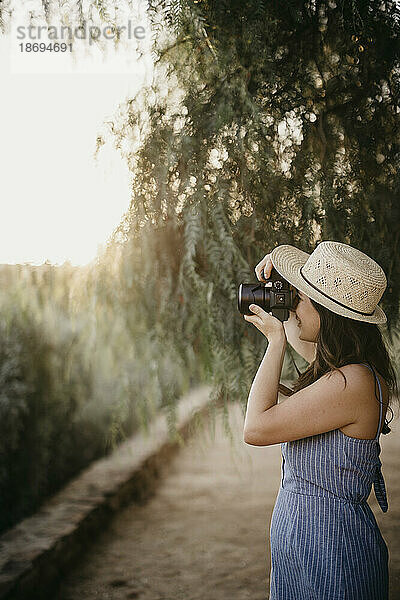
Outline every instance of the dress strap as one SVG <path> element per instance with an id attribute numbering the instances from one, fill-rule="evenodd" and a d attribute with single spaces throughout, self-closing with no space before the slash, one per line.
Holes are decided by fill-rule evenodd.
<path id="1" fill-rule="evenodd" d="M 377 433 L 374 440 L 378 441 L 381 430 L 382 421 L 383 413 L 383 397 L 381 385 L 380 381 L 375 371 L 369 364 L 365 363 L 359 363 L 367 367 L 373 374 L 376 381 L 378 385 L 379 393 L 380 412 L 379 419 L 379 423 Z"/>
<path id="2" fill-rule="evenodd" d="M 373 481 L 373 485 L 376 498 L 383 512 L 387 512 L 388 508 L 388 504 L 385 483 L 381 469 L 381 463 L 380 460 L 377 466 L 375 477 Z"/>
<path id="3" fill-rule="evenodd" d="M 378 462 L 376 466 L 376 470 L 375 475 L 373 482 L 374 490 L 376 498 L 383 512 L 387 512 L 388 508 L 388 504 L 385 483 L 381 469 L 382 464 L 378 455 Z M 377 380 L 379 391 L 380 415 L 378 429 L 375 441 L 377 441 L 379 450 L 377 454 L 380 454 L 380 449 L 379 440 L 380 430 L 382 422 L 383 410 L 383 398 L 381 386 L 379 379 L 374 370 L 371 366 L 365 363 L 361 363 L 369 368 L 373 372 L 376 382 Z"/>

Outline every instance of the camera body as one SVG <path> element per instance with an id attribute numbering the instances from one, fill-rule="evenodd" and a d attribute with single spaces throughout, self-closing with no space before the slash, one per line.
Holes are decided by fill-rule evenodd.
<path id="1" fill-rule="evenodd" d="M 249 304 L 256 304 L 260 306 L 267 312 L 271 313 L 282 322 L 288 320 L 289 316 L 289 310 L 294 308 L 296 292 L 295 288 L 290 284 L 273 268 L 270 277 L 266 282 L 248 283 L 240 283 L 238 291 L 238 309 L 241 314 L 252 315 L 253 313 L 249 309 Z"/>

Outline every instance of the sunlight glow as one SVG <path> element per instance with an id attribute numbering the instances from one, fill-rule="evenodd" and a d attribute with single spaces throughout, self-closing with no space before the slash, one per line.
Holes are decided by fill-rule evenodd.
<path id="1" fill-rule="evenodd" d="M 111 72 L 116 56 L 110 54 L 111 63 L 98 64 L 98 57 L 84 59 L 97 61 L 94 72 L 80 63 L 80 73 L 17 73 L 10 68 L 10 40 L 5 35 L 0 41 L 0 70 L 2 81 L 0 132 L 0 158 L 3 169 L 1 183 L 0 263 L 27 263 L 39 265 L 48 260 L 54 265 L 69 261 L 74 265 L 86 264 L 94 259 L 100 246 L 104 245 L 130 204 L 130 174 L 118 152 L 108 143 L 101 148 L 97 164 L 93 156 L 97 137 L 102 130 L 104 121 L 110 120 L 119 103 L 135 93 L 144 84 L 151 82 L 152 66 L 150 55 L 136 61 L 129 72 Z"/>

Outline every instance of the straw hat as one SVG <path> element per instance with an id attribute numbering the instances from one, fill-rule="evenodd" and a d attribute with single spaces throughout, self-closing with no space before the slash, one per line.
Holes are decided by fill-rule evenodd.
<path id="1" fill-rule="evenodd" d="M 360 321 L 377 324 L 384 324 L 387 320 L 384 311 L 377 305 L 386 289 L 387 281 L 383 269 L 372 259 L 362 252 L 348 245 L 331 241 L 324 241 L 319 244 L 313 252 L 309 254 L 289 245 L 280 245 L 271 252 L 271 259 L 274 267 L 286 280 L 313 300 L 335 313 L 345 317 Z"/>

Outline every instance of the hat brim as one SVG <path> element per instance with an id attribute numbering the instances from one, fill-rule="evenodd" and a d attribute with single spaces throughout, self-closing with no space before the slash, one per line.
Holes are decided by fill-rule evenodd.
<path id="1" fill-rule="evenodd" d="M 309 254 L 293 246 L 287 245 L 280 245 L 273 250 L 271 254 L 271 258 L 273 265 L 280 275 L 286 279 L 291 284 L 310 298 L 338 315 L 355 320 L 376 324 L 383 324 L 387 322 L 387 316 L 378 305 L 372 315 L 362 315 L 344 307 L 320 293 L 306 282 L 302 276 L 300 270 L 309 258 Z"/>

